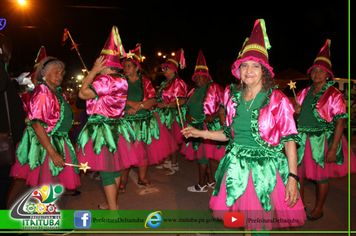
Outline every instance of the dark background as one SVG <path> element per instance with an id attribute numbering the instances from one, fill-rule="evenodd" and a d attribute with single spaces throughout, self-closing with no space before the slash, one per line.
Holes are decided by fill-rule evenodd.
<path id="1" fill-rule="evenodd" d="M 181 77 L 188 82 L 194 72 L 194 68 L 199 50 L 203 51 L 210 73 L 215 81 L 223 85 L 234 81 L 231 71 L 231 66 L 238 54 L 245 38 L 249 37 L 256 19 L 261 18 L 265 20 L 268 34 L 272 47 L 269 52 L 269 60 L 275 74 L 291 68 L 305 74 L 307 70 L 312 64 L 327 38 L 331 39 L 331 60 L 335 77 L 348 78 L 348 39 L 353 37 L 348 33 L 349 15 L 348 0 L 330 1 L 284 1 L 277 4 L 273 1 L 167 1 L 153 0 L 141 1 L 123 0 L 119 1 L 65 0 L 28 0 L 26 6 L 20 7 L 16 0 L 0 0 L 0 18 L 6 18 L 7 25 L 0 33 L 5 34 L 13 43 L 13 51 L 9 71 L 14 77 L 24 71 L 31 71 L 39 49 L 41 45 L 45 46 L 48 55 L 57 57 L 65 62 L 67 72 L 65 79 L 81 74 L 82 65 L 75 51 L 71 49 L 69 38 L 64 47 L 60 46 L 64 28 L 68 29 L 78 46 L 86 66 L 90 69 L 105 43 L 113 25 L 117 25 L 126 52 L 135 47 L 136 43 L 142 43 L 142 54 L 147 58 L 142 67 L 147 70 L 165 61 L 157 56 L 158 51 L 169 54 L 183 47 L 188 67 L 180 72 Z"/>

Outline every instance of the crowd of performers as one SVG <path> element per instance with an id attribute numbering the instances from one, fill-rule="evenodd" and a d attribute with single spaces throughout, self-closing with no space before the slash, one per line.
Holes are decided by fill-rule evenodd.
<path id="1" fill-rule="evenodd" d="M 192 79 L 196 86 L 188 93 L 187 85 L 177 72 L 185 67 L 184 53 L 182 49 L 160 66 L 166 78 L 156 92 L 149 79 L 141 76 L 141 44 L 128 52 L 124 50 L 117 27 L 113 27 L 99 57 L 84 81 L 78 95 L 82 99 L 86 101 L 86 111 L 88 118 L 77 139 L 76 148 L 71 143 L 68 133 L 73 123 L 74 114 L 60 88 L 64 73 L 64 63 L 57 58 L 45 56 L 37 61 L 35 74 L 36 86 L 30 96 L 23 96 L 23 103 L 29 121 L 17 146 L 17 159 L 9 176 L 26 179 L 27 185 L 34 186 L 50 183 L 59 183 L 69 191 L 80 187 L 79 169 L 69 164 L 88 163 L 92 170 L 99 172 L 107 202 L 99 205 L 99 209 L 118 210 L 117 194 L 125 192 L 130 168 L 138 167 L 138 184 L 146 187 L 153 186 L 147 174 L 149 165 L 159 169 L 167 168 L 166 175 L 174 175 L 179 169 L 177 157 L 181 152 L 186 159 L 198 161 L 198 183 L 187 188 L 191 192 L 199 193 L 214 189 L 209 206 L 213 211 L 214 217 L 222 219 L 225 212 L 243 212 L 246 218 L 270 219 L 275 218 L 296 219 L 290 222 L 263 221 L 246 223 L 244 227 L 249 230 L 269 230 L 273 228 L 303 225 L 305 220 L 316 220 L 323 216 L 323 206 L 329 189 L 329 178 L 340 177 L 348 175 L 348 145 L 343 133 L 347 116 L 345 98 L 333 85 L 330 55 L 330 39 L 322 48 L 307 73 L 312 82 L 311 86 L 298 93 L 295 105 L 279 90 L 274 86 L 274 73 L 268 59 L 269 42 L 264 21 L 260 18 L 255 23 L 250 37 L 246 39 L 232 68 L 232 74 L 241 82 L 224 88 L 213 81 L 202 52 L 200 50 Z M 304 178 L 316 181 L 316 201 L 314 209 L 306 216 L 304 198 Z M 213 158 L 220 163 L 214 176 L 210 162 Z M 355 156 L 351 150 L 351 173 L 356 171 Z"/>

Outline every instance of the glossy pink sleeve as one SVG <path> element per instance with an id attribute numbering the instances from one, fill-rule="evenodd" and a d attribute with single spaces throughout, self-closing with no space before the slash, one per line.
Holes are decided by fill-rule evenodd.
<path id="1" fill-rule="evenodd" d="M 175 80 L 174 87 L 174 94 L 176 94 L 179 99 L 179 97 L 183 98 L 186 98 L 187 96 L 187 85 L 182 79 L 178 78 Z"/>
<path id="2" fill-rule="evenodd" d="M 207 95 L 204 102 L 204 113 L 207 115 L 211 115 L 217 112 L 218 112 L 220 105 L 223 99 L 223 87 L 215 83 L 211 82 L 210 85 L 210 86 L 207 92 Z"/>
<path id="3" fill-rule="evenodd" d="M 231 95 L 230 90 L 230 85 L 229 85 L 225 87 L 223 98 L 222 105 L 224 105 L 224 107 L 226 107 L 228 100 L 230 97 L 230 93 Z"/>
<path id="4" fill-rule="evenodd" d="M 46 132 L 49 132 L 54 127 L 58 120 L 60 116 L 60 108 L 59 103 L 57 99 L 51 91 L 44 85 L 40 84 L 41 85 L 37 86 L 32 95 L 30 100 L 29 111 L 29 120 L 40 120 L 48 125 Z"/>
<path id="5" fill-rule="evenodd" d="M 88 115 L 99 114 L 109 118 L 113 118 L 116 119 L 121 118 L 124 114 L 124 110 L 126 103 L 128 91 L 128 87 L 127 80 L 118 76 L 110 75 L 103 75 L 98 78 L 94 81 L 93 86 L 98 95 L 98 100 L 92 99 L 87 100 L 86 104 L 87 108 L 86 110 Z"/>
<path id="6" fill-rule="evenodd" d="M 144 93 L 144 97 L 143 101 L 144 101 L 151 98 L 157 98 L 157 95 L 153 86 L 152 85 L 151 81 L 148 79 L 144 77 L 142 77 L 143 87 Z"/>
<path id="7" fill-rule="evenodd" d="M 261 109 L 259 119 L 259 126 L 260 134 L 261 138 L 271 145 L 275 146 L 279 144 L 281 137 L 293 134 L 298 134 L 297 130 L 293 115 L 294 113 L 294 109 L 292 104 L 289 100 L 281 91 L 277 90 L 273 90 L 273 94 L 270 96 L 270 100 L 269 104 L 265 107 Z"/>
<path id="8" fill-rule="evenodd" d="M 345 114 L 346 112 L 346 102 L 344 98 L 343 94 L 333 87 L 329 87 L 320 98 L 317 103 L 316 108 L 318 112 L 322 118 L 329 122 L 332 122 L 335 116 Z"/>
<path id="9" fill-rule="evenodd" d="M 111 81 L 108 75 L 98 75 L 100 76 L 96 77 L 92 84 L 92 85 L 95 90 L 95 91 L 99 97 L 102 96 L 109 95 L 111 91 Z"/>
<path id="10" fill-rule="evenodd" d="M 19 95 L 22 100 L 23 104 L 23 107 L 26 117 L 28 117 L 29 108 L 29 104 L 31 96 L 31 94 L 28 90 L 28 92 L 20 94 Z"/>

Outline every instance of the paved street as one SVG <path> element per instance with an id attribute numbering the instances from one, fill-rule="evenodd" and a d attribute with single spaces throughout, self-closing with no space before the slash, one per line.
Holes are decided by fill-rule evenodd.
<path id="1" fill-rule="evenodd" d="M 211 189 L 206 193 L 191 193 L 187 191 L 187 187 L 198 183 L 198 166 L 196 161 L 191 162 L 185 160 L 182 155 L 179 159 L 179 165 L 180 169 L 175 175 L 167 176 L 164 174 L 165 170 L 159 170 L 152 166 L 149 168 L 148 177 L 154 186 L 150 188 L 143 188 L 137 185 L 137 168 L 133 168 L 130 173 L 130 179 L 127 185 L 126 193 L 118 195 L 118 202 L 120 210 L 134 210 L 138 209 L 157 210 L 207 210 L 209 201 L 212 191 Z M 324 207 L 324 217 L 319 220 L 314 222 L 306 221 L 302 227 L 280 230 L 315 231 L 346 231 L 348 227 L 348 178 L 330 179 L 330 187 L 329 194 Z M 97 205 L 105 201 L 103 189 L 100 181 L 90 178 L 88 174 L 81 173 L 82 186 L 79 189 L 83 194 L 73 197 L 61 197 L 57 203 L 60 209 L 76 209 L 97 210 Z M 30 189 L 25 184 L 24 180 L 15 179 L 10 194 L 10 205 Z M 307 214 L 311 211 L 314 204 L 315 185 L 311 182 L 306 182 L 305 189 L 305 194 L 307 205 Z M 350 190 L 352 203 L 356 203 L 356 174 L 351 175 L 351 183 Z M 356 215 L 356 207 L 352 204 L 350 209 L 355 209 L 351 214 L 351 219 L 355 219 Z M 353 136 L 352 148 L 356 151 L 356 136 Z M 356 230 L 356 221 L 351 220 L 351 230 Z M 217 168 L 218 163 L 214 161 L 213 166 L 214 173 Z M 190 235 L 188 234 L 178 234 L 181 235 Z M 79 235 L 88 235 L 83 233 Z"/>

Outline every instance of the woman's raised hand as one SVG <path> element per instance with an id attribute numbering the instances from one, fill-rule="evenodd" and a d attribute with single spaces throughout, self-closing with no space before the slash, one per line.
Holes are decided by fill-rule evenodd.
<path id="1" fill-rule="evenodd" d="M 104 59 L 104 56 L 99 56 L 101 57 L 97 58 L 91 71 L 92 72 L 94 72 L 96 74 L 100 73 L 103 70 L 107 68 L 107 66 L 104 66 L 104 64 L 106 61 L 106 59 Z"/>

